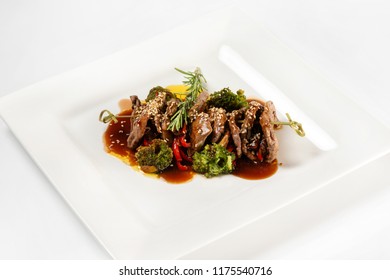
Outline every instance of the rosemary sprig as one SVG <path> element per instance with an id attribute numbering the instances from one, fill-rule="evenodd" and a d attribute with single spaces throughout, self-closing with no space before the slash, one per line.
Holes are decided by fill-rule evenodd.
<path id="1" fill-rule="evenodd" d="M 184 123 L 187 123 L 188 115 L 188 111 L 193 105 L 200 92 L 204 91 L 204 85 L 207 81 L 202 74 L 200 68 L 197 67 L 194 72 L 186 71 L 176 68 L 174 69 L 183 74 L 186 80 L 182 82 L 189 87 L 188 88 L 186 94 L 186 99 L 180 103 L 177 111 L 171 118 L 170 125 L 169 123 L 168 129 L 172 131 L 179 131 L 183 127 Z"/>

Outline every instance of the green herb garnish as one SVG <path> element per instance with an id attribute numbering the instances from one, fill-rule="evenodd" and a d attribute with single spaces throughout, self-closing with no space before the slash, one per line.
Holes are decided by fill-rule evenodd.
<path id="1" fill-rule="evenodd" d="M 174 69 L 183 74 L 186 80 L 182 82 L 189 87 L 188 88 L 186 94 L 186 99 L 180 103 L 177 112 L 172 116 L 171 121 L 168 127 L 169 130 L 174 131 L 179 131 L 183 127 L 184 123 L 187 123 L 188 115 L 188 110 L 194 105 L 195 101 L 198 96 L 204 89 L 204 85 L 207 81 L 202 74 L 200 68 L 197 67 L 194 72 L 186 71 L 181 70 L 177 68 Z"/>
<path id="2" fill-rule="evenodd" d="M 223 108 L 227 111 L 230 112 L 234 110 L 237 110 L 243 107 L 247 107 L 248 106 L 248 102 L 244 94 L 244 91 L 240 89 L 240 90 L 237 91 L 237 94 L 233 93 L 229 88 L 223 88 L 222 90 L 218 91 L 215 92 L 211 94 L 208 101 L 207 102 L 209 106 L 214 107 L 218 107 Z"/>

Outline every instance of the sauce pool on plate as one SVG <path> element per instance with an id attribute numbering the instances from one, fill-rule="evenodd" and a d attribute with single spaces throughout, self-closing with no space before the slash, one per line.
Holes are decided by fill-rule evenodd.
<path id="1" fill-rule="evenodd" d="M 130 131 L 130 118 L 118 118 L 118 122 L 111 121 L 108 126 L 104 134 L 103 138 L 105 149 L 108 153 L 118 158 L 127 164 L 134 167 L 138 166 L 135 157 L 135 152 L 127 147 L 127 139 L 129 135 Z M 195 173 L 191 171 L 182 171 L 177 168 L 176 165 L 173 165 L 168 168 L 162 173 L 157 175 L 170 183 L 177 183 L 175 184 L 183 183 L 192 179 Z M 117 116 L 127 116 L 131 115 L 131 110 L 127 110 L 122 112 Z"/>
<path id="2" fill-rule="evenodd" d="M 241 158 L 236 161 L 236 164 L 235 169 L 232 174 L 235 176 L 246 179 L 253 180 L 264 179 L 269 177 L 276 173 L 276 172 L 278 168 L 278 164 L 276 160 L 270 163 L 258 162 L 254 162 L 247 159 Z"/>

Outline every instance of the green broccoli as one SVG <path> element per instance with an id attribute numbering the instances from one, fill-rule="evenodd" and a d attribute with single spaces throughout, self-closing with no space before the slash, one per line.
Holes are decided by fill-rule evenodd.
<path id="1" fill-rule="evenodd" d="M 207 144 L 201 152 L 196 152 L 193 157 L 193 169 L 195 172 L 204 174 L 207 178 L 223 174 L 227 174 L 232 172 L 234 168 L 233 162 L 235 159 L 235 155 L 222 146 L 215 143 L 211 145 Z"/>
<path id="2" fill-rule="evenodd" d="M 142 146 L 137 149 L 135 155 L 137 162 L 143 171 L 147 173 L 155 173 L 160 172 L 170 166 L 173 158 L 173 151 L 164 140 L 159 139 L 155 139 L 147 146 Z"/>
<path id="3" fill-rule="evenodd" d="M 239 89 L 235 95 L 229 88 L 223 88 L 222 90 L 212 93 L 209 98 L 207 102 L 210 107 L 219 107 L 223 108 L 227 111 L 229 112 L 248 106 L 248 101 L 247 101 L 243 90 Z"/>
<path id="4" fill-rule="evenodd" d="M 150 90 L 148 95 L 146 99 L 144 100 L 147 102 L 155 98 L 157 93 L 162 92 L 166 92 L 167 94 L 167 102 L 173 96 L 172 92 L 171 92 L 167 89 L 160 86 L 155 86 L 157 87 L 154 87 Z"/>

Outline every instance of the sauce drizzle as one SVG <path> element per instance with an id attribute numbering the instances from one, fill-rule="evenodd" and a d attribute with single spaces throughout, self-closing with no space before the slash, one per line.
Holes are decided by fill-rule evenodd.
<path id="1" fill-rule="evenodd" d="M 236 161 L 236 166 L 234 172 L 233 170 L 233 175 L 244 179 L 254 180 L 263 179 L 267 178 L 275 174 L 278 168 L 278 164 L 276 160 L 270 163 L 260 162 L 254 162 L 249 160 L 245 158 L 240 158 L 240 159 Z"/>
<path id="2" fill-rule="evenodd" d="M 118 158 L 127 164 L 134 167 L 138 166 L 135 156 L 135 151 L 128 148 L 127 145 L 127 139 L 129 135 L 130 131 L 130 118 L 118 118 L 118 122 L 116 123 L 112 121 L 109 123 L 107 128 L 103 136 L 103 138 L 105 149 L 108 153 Z M 183 171 L 179 170 L 176 165 L 172 165 L 157 176 L 163 178 L 166 182 L 177 184 L 186 182 L 192 179 L 195 173 L 191 171 Z M 131 114 L 131 110 L 126 110 L 118 114 L 118 116 L 129 115 Z"/>
<path id="3" fill-rule="evenodd" d="M 103 136 L 103 138 L 105 149 L 108 153 L 118 158 L 127 164 L 134 167 L 138 166 L 135 157 L 135 152 L 127 147 L 127 139 L 130 133 L 130 118 L 118 118 L 117 124 L 112 121 L 109 124 Z M 271 163 L 253 162 L 245 158 L 236 159 L 236 167 L 232 175 L 245 179 L 254 180 L 263 179 L 271 176 L 277 171 L 278 167 L 277 160 Z M 191 171 L 182 171 L 177 168 L 175 164 L 172 165 L 157 176 L 163 178 L 166 182 L 177 184 L 189 181 L 194 177 L 195 172 Z M 131 110 L 125 110 L 118 114 L 118 116 L 129 115 L 131 114 Z"/>

